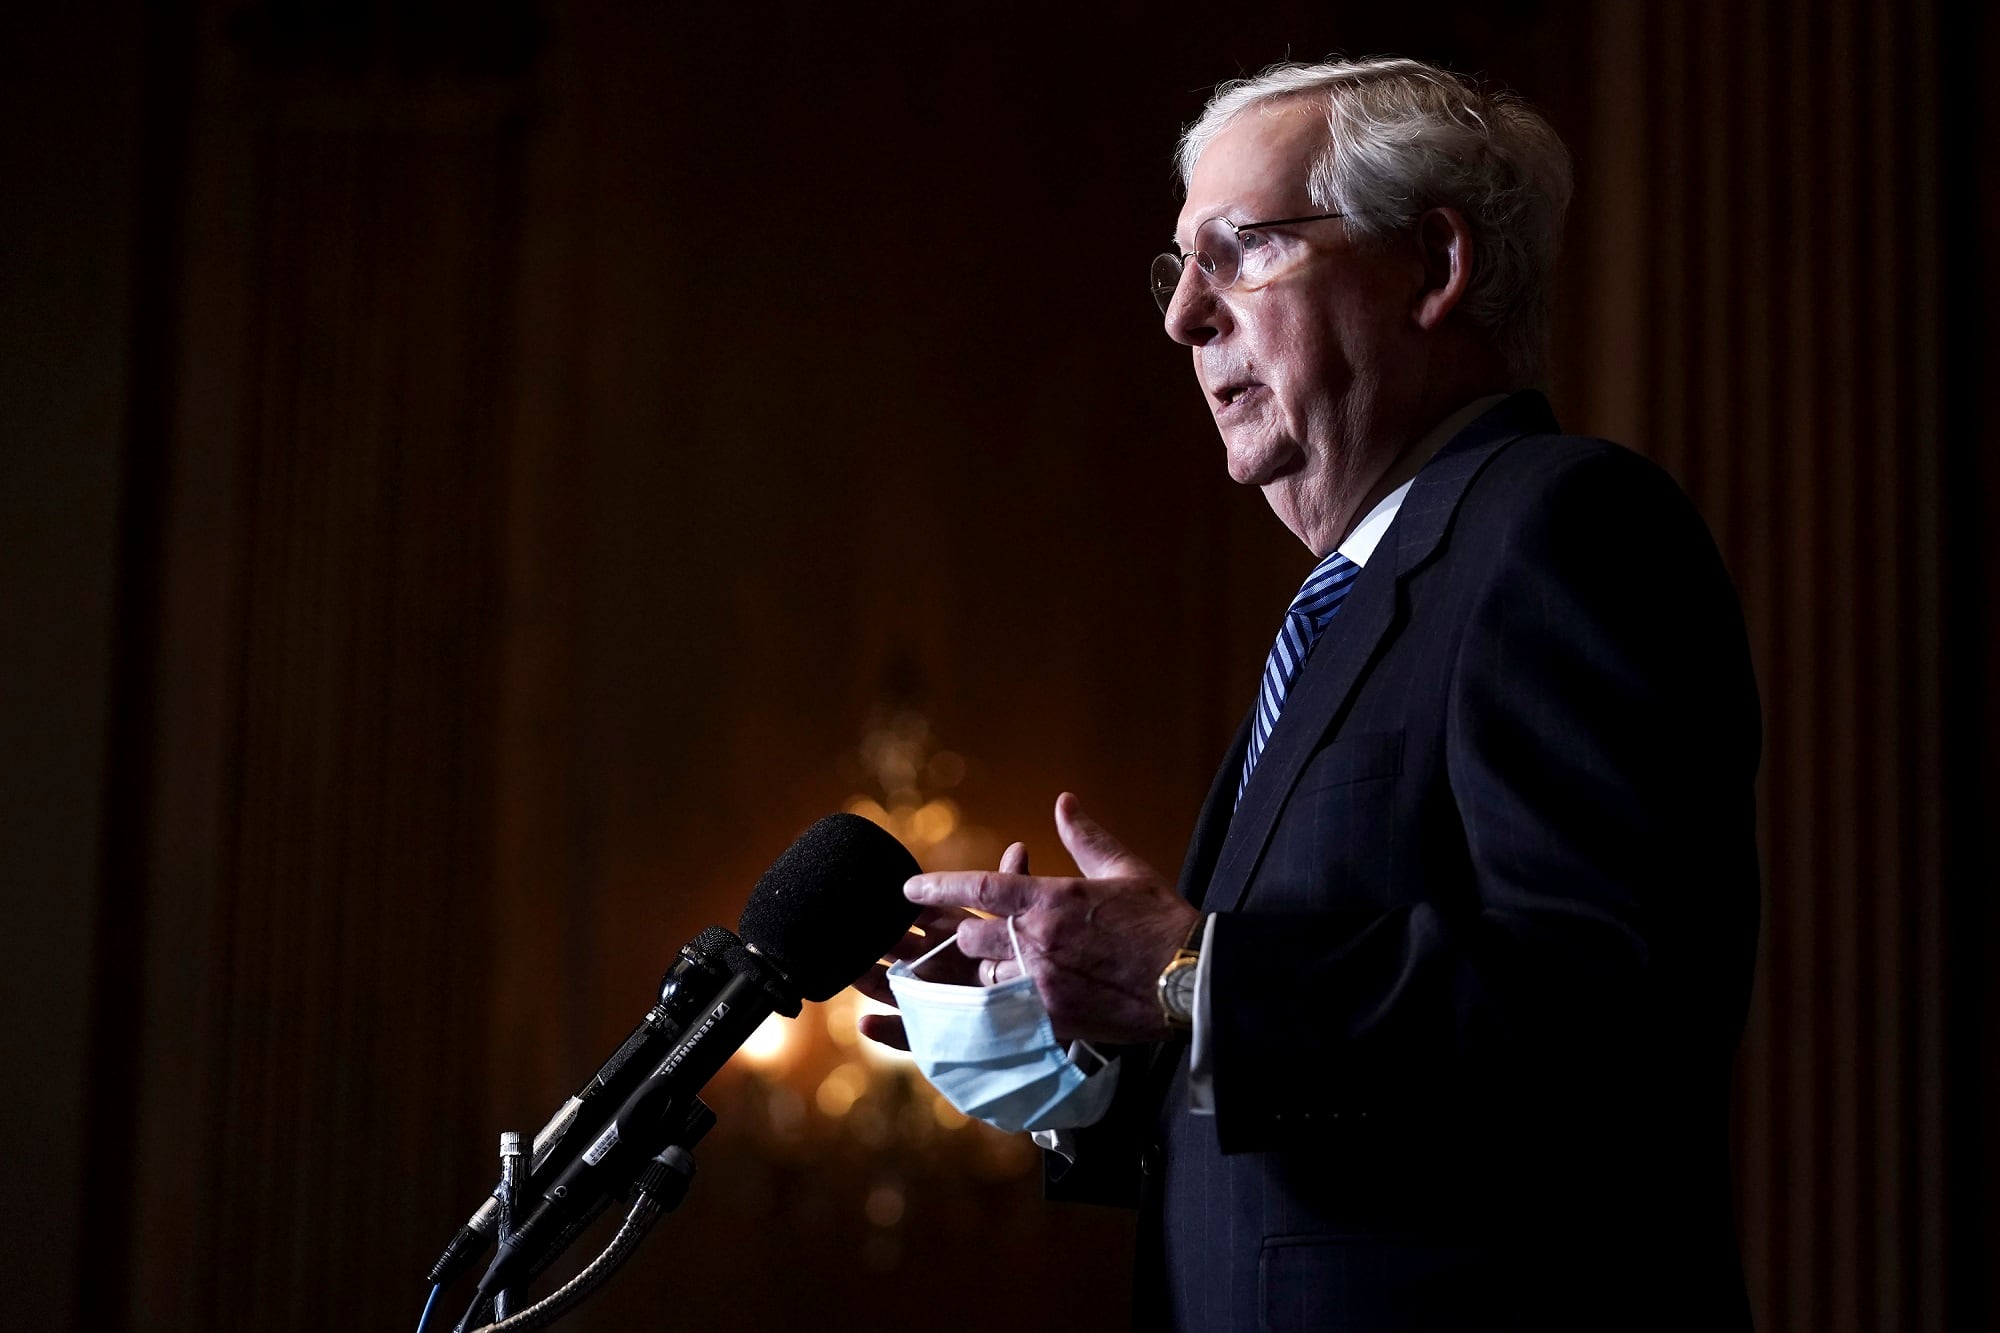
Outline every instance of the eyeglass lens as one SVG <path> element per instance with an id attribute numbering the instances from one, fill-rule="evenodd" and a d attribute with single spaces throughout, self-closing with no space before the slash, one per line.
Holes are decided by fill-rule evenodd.
<path id="1" fill-rule="evenodd" d="M 1224 218 L 1212 218 L 1202 222 L 1195 235 L 1193 248 L 1185 257 L 1172 252 L 1163 253 L 1154 259 L 1151 271 L 1151 285 L 1156 302 L 1164 314 L 1170 307 L 1187 262 L 1198 264 L 1209 282 L 1218 289 L 1225 289 L 1234 284 L 1240 271 L 1242 252 L 1235 228 Z"/>

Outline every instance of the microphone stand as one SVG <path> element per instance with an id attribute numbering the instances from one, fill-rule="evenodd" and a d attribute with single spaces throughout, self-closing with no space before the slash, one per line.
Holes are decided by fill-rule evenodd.
<path id="1" fill-rule="evenodd" d="M 498 1233 L 501 1243 L 512 1241 L 520 1207 L 523 1184 L 521 1134 L 509 1131 L 501 1133 L 501 1174 L 497 1197 L 499 1204 Z M 512 1312 L 512 1291 L 503 1287 L 493 1295 L 493 1309 L 496 1320 L 505 1320 Z"/>
<path id="2" fill-rule="evenodd" d="M 631 1206 L 616 1235 L 596 1257 L 558 1290 L 518 1313 L 510 1313 L 512 1288 L 491 1292 L 480 1290 L 456 1327 L 455 1333 L 529 1333 L 556 1321 L 597 1291 L 629 1258 L 658 1219 L 678 1207 L 690 1187 L 696 1166 L 691 1150 L 716 1122 L 713 1111 L 696 1097 L 663 1149 L 641 1167 L 630 1187 Z M 609 1200 L 555 1238 L 534 1260 L 520 1281 L 524 1284 L 552 1264 L 579 1232 L 609 1204 Z M 512 1224 L 519 1218 L 517 1177 L 512 1207 L 503 1196 L 501 1242 L 512 1239 Z M 503 1187 L 507 1179 L 508 1162 L 505 1156 L 508 1136 L 503 1136 Z M 519 1136 L 513 1134 L 513 1144 L 518 1162 Z M 492 1320 L 482 1322 L 490 1306 Z"/>

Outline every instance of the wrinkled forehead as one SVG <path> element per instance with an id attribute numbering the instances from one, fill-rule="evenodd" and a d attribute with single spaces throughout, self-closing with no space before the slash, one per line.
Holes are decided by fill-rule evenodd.
<path id="1" fill-rule="evenodd" d="M 1199 223 L 1221 215 L 1239 223 L 1311 212 L 1309 176 L 1313 160 L 1326 143 L 1326 112 L 1315 102 L 1291 98 L 1252 106 L 1238 113 L 1209 143 L 1197 161 L 1190 178 L 1187 197 L 1176 223 L 1176 241 L 1185 249 Z"/>

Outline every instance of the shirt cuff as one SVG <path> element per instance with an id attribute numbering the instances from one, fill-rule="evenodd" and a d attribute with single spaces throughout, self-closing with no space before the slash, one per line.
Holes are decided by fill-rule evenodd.
<path id="1" fill-rule="evenodd" d="M 1213 934 L 1219 913 L 1210 913 L 1206 919 L 1202 935 L 1202 943 L 1196 969 L 1189 1070 L 1189 1109 L 1194 1115 L 1214 1115 L 1213 1062 L 1209 1043 L 1212 1026 L 1210 1002 L 1210 962 Z"/>
<path id="2" fill-rule="evenodd" d="M 1075 1130 L 1037 1130 L 1031 1132 L 1031 1140 L 1041 1149 L 1057 1153 L 1073 1164 L 1077 1156 L 1077 1135 Z"/>

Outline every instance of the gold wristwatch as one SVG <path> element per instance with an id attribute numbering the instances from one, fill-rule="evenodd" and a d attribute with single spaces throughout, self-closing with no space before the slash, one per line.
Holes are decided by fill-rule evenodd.
<path id="1" fill-rule="evenodd" d="M 1197 971 L 1200 955 L 1200 947 L 1208 919 L 1206 914 L 1198 918 L 1186 940 L 1160 974 L 1157 984 L 1157 991 L 1163 1015 L 1168 1026 L 1177 1032 L 1190 1032 L 1193 1024 Z"/>

